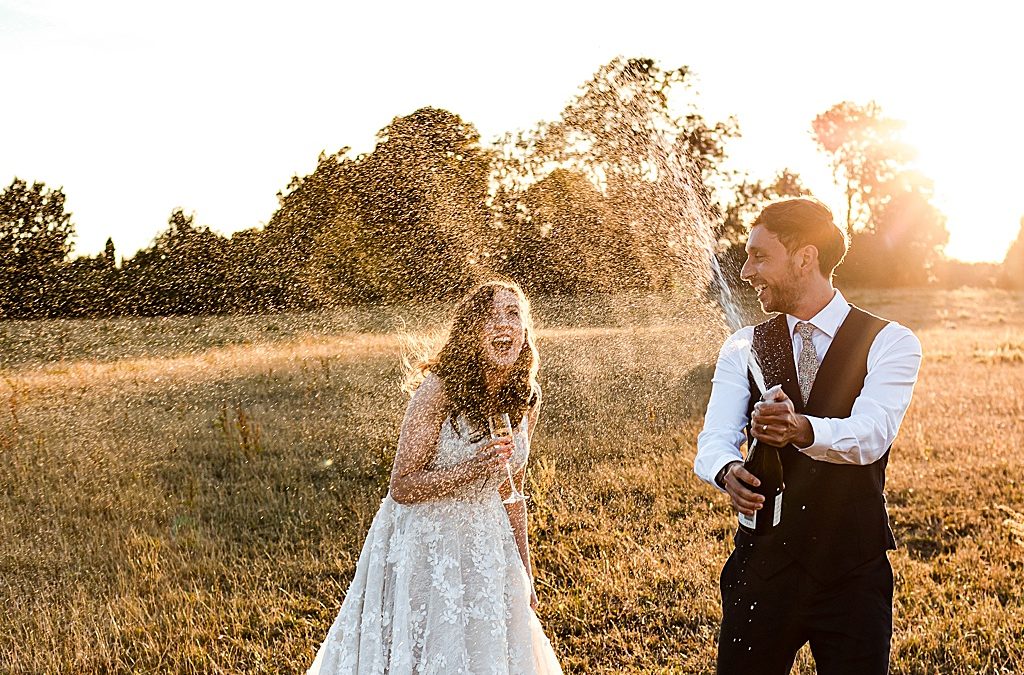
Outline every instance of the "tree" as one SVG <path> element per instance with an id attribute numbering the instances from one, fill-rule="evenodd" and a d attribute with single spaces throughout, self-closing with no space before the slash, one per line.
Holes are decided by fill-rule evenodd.
<path id="1" fill-rule="evenodd" d="M 959 288 L 963 287 L 984 288 L 995 287 L 1001 283 L 1001 275 L 1003 268 L 1000 264 L 991 262 L 969 262 L 945 257 L 937 262 L 933 269 L 937 284 L 945 288 Z"/>
<path id="2" fill-rule="evenodd" d="M 228 294 L 224 264 L 225 240 L 205 227 L 197 227 L 194 223 L 194 214 L 186 214 L 182 208 L 176 208 L 171 213 L 166 230 L 157 235 L 152 246 L 140 251 L 122 266 L 128 311 L 142 315 L 193 314 L 220 313 L 230 311 L 232 304 Z"/>
<path id="3" fill-rule="evenodd" d="M 364 300 L 365 285 L 360 276 L 360 254 L 355 245 L 359 226 L 353 183 L 356 169 L 355 162 L 347 157 L 350 148 L 343 148 L 336 153 L 319 155 L 316 169 L 309 175 L 292 179 L 285 191 L 278 193 L 279 205 L 262 234 L 256 233 L 246 239 L 254 249 L 252 255 L 272 262 L 270 267 L 263 265 L 247 266 L 250 280 L 243 285 L 262 288 L 268 293 L 262 300 L 275 306 L 311 308 Z"/>
<path id="4" fill-rule="evenodd" d="M 115 268 L 117 264 L 116 257 L 116 252 L 114 242 L 110 236 L 105 242 L 104 251 L 101 258 L 103 265 L 109 269 Z"/>
<path id="5" fill-rule="evenodd" d="M 885 116 L 877 103 L 873 101 L 864 106 L 845 100 L 817 116 L 811 124 L 817 146 L 829 157 L 836 184 L 843 188 L 846 198 L 846 227 L 848 237 L 852 237 L 855 230 L 863 228 L 871 229 L 873 220 L 880 212 L 891 191 L 886 187 L 904 170 L 906 165 L 914 156 L 914 149 L 899 139 L 905 123 Z"/>
<path id="6" fill-rule="evenodd" d="M 65 196 L 61 188 L 47 189 L 43 182 L 36 182 L 29 186 L 26 181 L 14 177 L 11 184 L 0 193 L 0 286 L 5 290 L 0 296 L 0 317 L 13 318 L 34 318 L 48 316 L 51 312 L 49 303 L 53 294 L 52 284 L 60 267 L 71 251 L 74 228 L 70 214 L 65 209 Z"/>
<path id="7" fill-rule="evenodd" d="M 771 182 L 745 177 L 731 190 L 731 198 L 721 209 L 722 216 L 716 229 L 716 237 L 720 263 L 730 281 L 735 280 L 745 257 L 745 246 L 751 223 L 756 219 L 762 209 L 771 201 L 787 197 L 798 197 L 810 194 L 798 175 L 788 169 L 782 169 Z"/>
<path id="8" fill-rule="evenodd" d="M 258 281 L 272 289 L 273 302 L 292 307 L 317 307 L 345 302 L 377 302 L 411 298 L 444 299 L 462 292 L 484 266 L 483 238 L 490 222 L 487 200 L 490 153 L 480 145 L 478 131 L 454 113 L 434 108 L 422 108 L 405 117 L 398 117 L 378 132 L 375 150 L 351 160 L 348 147 L 332 155 L 321 155 L 314 173 L 293 179 L 279 196 L 279 206 L 262 234 L 246 238 L 261 241 L 261 255 L 274 260 L 274 278 Z"/>
<path id="9" fill-rule="evenodd" d="M 525 244 L 502 271 L 521 282 L 528 292 L 546 294 L 578 294 L 615 291 L 634 286 L 641 277 L 640 264 L 636 249 L 627 233 L 617 231 L 606 199 L 584 175 L 564 169 L 559 168 L 529 188 L 523 200 L 528 214 L 518 235 Z"/>
<path id="10" fill-rule="evenodd" d="M 357 232 L 356 246 L 362 262 L 369 299 L 448 298 L 462 293 L 474 279 L 481 253 L 479 242 L 490 219 L 487 205 L 490 156 L 481 146 L 477 129 L 451 112 L 433 108 L 424 108 L 394 120 L 378 133 L 378 144 L 371 154 L 359 158 L 353 172 L 353 193 L 360 226 Z"/>
<path id="11" fill-rule="evenodd" d="M 50 316 L 71 317 L 94 317 L 115 315 L 120 313 L 124 302 L 120 271 L 116 263 L 116 253 L 112 239 L 108 238 L 103 252 L 93 256 L 81 256 L 61 265 L 58 272 L 53 294 L 48 303 Z"/>
<path id="12" fill-rule="evenodd" d="M 1020 230 L 1017 237 L 1008 250 L 1002 264 L 999 280 L 1001 286 L 1018 289 L 1024 288 L 1024 216 L 1020 221 Z"/>
<path id="13" fill-rule="evenodd" d="M 495 227 L 506 232 L 523 231 L 522 223 L 512 224 L 528 217 L 529 207 L 523 202 L 531 186 L 558 169 L 583 174 L 607 201 L 605 228 L 621 241 L 629 243 L 641 264 L 636 279 L 656 287 L 689 283 L 694 274 L 705 269 L 709 242 L 703 241 L 711 214 L 708 180 L 720 170 L 727 140 L 739 134 L 734 119 L 711 125 L 698 111 L 692 93 L 691 75 L 687 68 L 664 70 L 654 60 L 616 58 L 596 72 L 554 122 L 541 124 L 531 131 L 508 135 L 501 141 L 492 172 L 492 204 L 495 210 Z M 494 255 L 500 257 L 515 244 L 507 241 L 495 247 Z"/>
<path id="14" fill-rule="evenodd" d="M 734 119 L 710 125 L 698 111 L 694 98 L 691 73 L 687 67 L 666 70 L 650 59 L 629 59 L 617 58 L 601 68 L 581 89 L 580 93 L 564 110 L 560 120 L 547 129 L 548 143 L 555 141 L 550 158 L 541 153 L 538 158 L 582 162 L 605 181 L 613 183 L 618 179 L 628 183 L 644 178 L 665 182 L 677 179 L 692 183 L 694 168 L 702 178 L 709 178 L 725 158 L 725 141 L 739 134 Z M 683 104 L 681 111 L 672 104 Z"/>
<path id="15" fill-rule="evenodd" d="M 862 230 L 854 233 L 846 259 L 837 273 L 845 281 L 860 285 L 887 286 L 922 285 L 934 280 L 933 266 L 940 260 L 939 250 L 949 241 L 945 216 L 931 203 L 929 192 L 907 189 L 892 196 L 882 209 L 872 230 Z"/>
<path id="16" fill-rule="evenodd" d="M 885 116 L 877 103 L 871 102 L 863 106 L 849 102 L 841 102 L 813 120 L 812 127 L 819 148 L 829 156 L 837 183 L 843 188 L 846 196 L 846 224 L 850 250 L 840 272 L 844 279 L 856 284 L 879 285 L 901 285 L 926 283 L 933 277 L 932 270 L 948 240 L 945 217 L 932 203 L 932 184 L 928 178 L 910 169 L 909 164 L 914 155 L 914 150 L 899 138 L 904 123 Z"/>

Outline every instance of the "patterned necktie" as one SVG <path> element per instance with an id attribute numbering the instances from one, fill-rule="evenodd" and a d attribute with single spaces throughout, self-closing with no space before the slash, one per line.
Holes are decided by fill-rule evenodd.
<path id="1" fill-rule="evenodd" d="M 806 405 L 819 365 L 816 350 L 811 338 L 815 327 L 811 324 L 806 322 L 797 322 L 796 330 L 802 339 L 802 345 L 797 367 L 801 396 L 805 405 Z"/>

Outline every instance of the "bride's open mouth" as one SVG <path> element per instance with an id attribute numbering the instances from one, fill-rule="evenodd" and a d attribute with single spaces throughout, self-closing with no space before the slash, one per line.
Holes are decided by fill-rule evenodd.
<path id="1" fill-rule="evenodd" d="M 501 356 L 507 355 L 511 351 L 513 342 L 512 338 L 507 336 L 500 336 L 493 339 L 491 343 L 495 353 Z"/>

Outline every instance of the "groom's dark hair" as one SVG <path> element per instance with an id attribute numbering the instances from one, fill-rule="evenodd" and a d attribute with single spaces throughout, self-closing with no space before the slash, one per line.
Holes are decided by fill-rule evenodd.
<path id="1" fill-rule="evenodd" d="M 814 245 L 818 252 L 819 267 L 824 277 L 829 277 L 845 256 L 847 249 L 847 242 L 845 234 L 834 222 L 832 212 L 823 204 L 815 199 L 802 197 L 781 200 L 771 203 L 763 209 L 750 228 L 762 225 L 769 231 L 776 235 L 790 253 L 806 245 Z"/>

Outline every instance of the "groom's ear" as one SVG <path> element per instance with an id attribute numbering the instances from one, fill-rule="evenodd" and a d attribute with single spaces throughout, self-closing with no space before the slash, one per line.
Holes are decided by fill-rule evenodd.
<path id="1" fill-rule="evenodd" d="M 812 271 L 820 268 L 818 263 L 819 253 L 817 247 L 812 244 L 807 244 L 800 248 L 796 253 L 796 262 L 801 271 Z"/>

